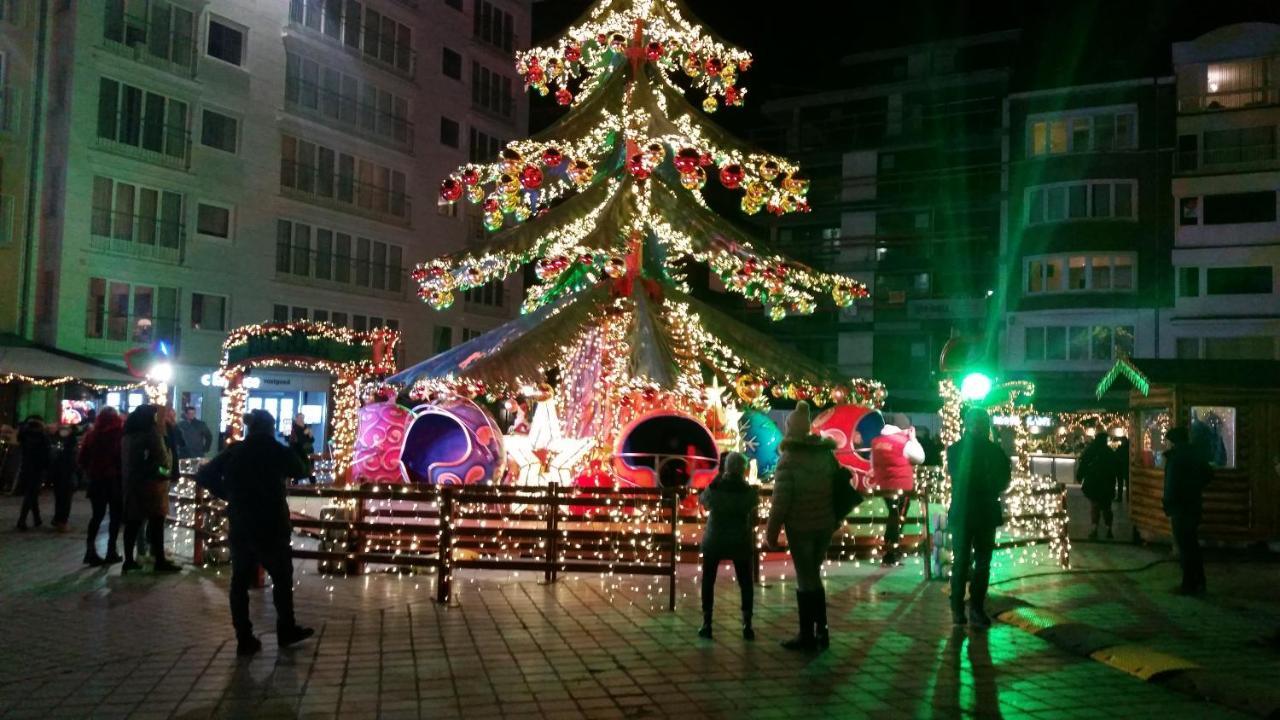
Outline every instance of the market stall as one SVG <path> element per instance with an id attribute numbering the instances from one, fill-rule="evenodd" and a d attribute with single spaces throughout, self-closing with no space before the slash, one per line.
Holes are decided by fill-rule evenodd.
<path id="1" fill-rule="evenodd" d="M 1129 387 L 1129 412 L 1133 438 L 1130 450 L 1131 515 L 1133 524 L 1144 539 L 1169 537 L 1170 529 L 1162 508 L 1165 432 L 1176 424 L 1188 427 L 1193 445 L 1214 468 L 1215 478 L 1205 493 L 1204 514 L 1201 538 L 1226 542 L 1253 542 L 1280 539 L 1280 361 L 1209 361 L 1122 359 L 1100 380 L 1095 393 L 1100 398 L 1111 390 Z"/>

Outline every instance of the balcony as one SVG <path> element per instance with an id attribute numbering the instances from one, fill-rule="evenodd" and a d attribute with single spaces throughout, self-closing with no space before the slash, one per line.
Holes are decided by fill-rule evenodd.
<path id="1" fill-rule="evenodd" d="M 11 137 L 21 130 L 21 93 L 19 88 L 7 86 L 0 88 L 0 137 Z"/>
<path id="2" fill-rule="evenodd" d="M 331 175 L 316 168 L 283 159 L 281 163 L 281 194 L 287 197 L 335 210 L 407 227 L 411 224 L 411 199 L 407 194 L 358 180 L 348 175 Z"/>
<path id="3" fill-rule="evenodd" d="M 182 17 L 157 13 L 154 22 L 141 17 L 113 12 L 111 7 L 120 3 L 108 3 L 101 47 L 111 53 L 184 78 L 194 78 L 196 67 L 196 46 L 192 30 L 193 25 L 191 16 L 187 11 L 174 8 L 183 13 Z"/>
<path id="4" fill-rule="evenodd" d="M 142 346 L 148 346 L 158 341 L 166 342 L 175 356 L 178 352 L 180 336 L 180 326 L 178 318 L 160 318 L 149 315 L 131 315 L 102 310 L 89 310 L 86 315 L 84 354 L 117 358 L 130 349 Z"/>
<path id="5" fill-rule="evenodd" d="M 185 171 L 189 168 L 191 152 L 191 133 L 186 127 L 156 122 L 145 122 L 138 114 L 118 113 L 109 127 L 104 125 L 104 119 L 100 116 L 98 133 L 94 143 L 95 148 L 150 163 Z"/>
<path id="6" fill-rule="evenodd" d="M 163 220 L 153 215 L 139 215 L 94 208 L 92 215 L 90 246 L 94 251 L 114 255 L 175 265 L 181 264 L 184 256 L 186 229 L 183 223 Z"/>
<path id="7" fill-rule="evenodd" d="M 1262 86 L 1256 88 L 1209 93 L 1179 97 L 1178 102 L 1178 111 L 1183 114 L 1198 113 L 1271 106 L 1280 104 L 1280 86 Z"/>
<path id="8" fill-rule="evenodd" d="M 417 55 L 412 48 L 408 37 L 396 37 L 396 24 L 388 18 L 381 18 L 384 22 L 380 27 L 367 22 L 364 17 L 340 12 L 337 3 L 327 3 L 322 0 L 289 0 L 288 28 L 341 45 L 349 54 L 357 55 L 369 64 L 410 80 L 415 77 Z"/>
<path id="9" fill-rule="evenodd" d="M 412 122 L 342 94 L 296 77 L 288 77 L 286 84 L 286 108 L 293 113 L 329 124 L 409 154 L 413 153 L 414 137 L 414 127 Z"/>
<path id="10" fill-rule="evenodd" d="M 412 283 L 408 271 L 399 263 L 378 263 L 368 259 L 363 260 L 336 252 L 322 253 L 314 249 L 277 244 L 276 279 L 287 283 L 356 295 L 401 301 L 406 300 L 406 290 Z"/>

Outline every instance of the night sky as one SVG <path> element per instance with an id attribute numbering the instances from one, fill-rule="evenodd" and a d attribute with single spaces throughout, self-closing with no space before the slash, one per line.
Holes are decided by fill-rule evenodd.
<path id="1" fill-rule="evenodd" d="M 701 20 L 726 39 L 753 52 L 757 61 L 743 83 L 752 91 L 747 108 L 757 108 L 767 100 L 840 87 L 838 58 L 853 52 L 897 46 L 972 33 L 1020 28 L 1027 34 L 1027 56 L 1021 62 L 1015 85 L 1029 87 L 1074 84 L 1169 73 L 1170 42 L 1191 39 L 1218 26 L 1243 21 L 1280 22 L 1280 0 L 875 0 L 794 0 L 784 3 L 741 2 L 733 0 L 685 0 Z M 537 0 L 534 5 L 534 44 L 556 36 L 591 5 L 591 0 Z M 723 114 L 716 118 L 732 127 L 758 120 L 750 110 Z"/>

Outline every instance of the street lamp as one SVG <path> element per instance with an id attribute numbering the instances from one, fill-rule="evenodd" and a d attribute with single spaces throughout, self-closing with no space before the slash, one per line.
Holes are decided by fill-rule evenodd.
<path id="1" fill-rule="evenodd" d="M 992 389 L 992 382 L 991 378 L 984 374 L 979 372 L 974 372 L 965 376 L 961 383 L 960 390 L 961 398 L 969 402 L 979 402 L 985 399 Z"/>

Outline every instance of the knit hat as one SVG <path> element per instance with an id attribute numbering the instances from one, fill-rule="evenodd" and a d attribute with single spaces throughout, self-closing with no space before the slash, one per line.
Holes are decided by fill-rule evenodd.
<path id="1" fill-rule="evenodd" d="M 889 423 L 903 430 L 909 429 L 912 425 L 909 416 L 903 413 L 892 413 L 889 418 Z"/>
<path id="2" fill-rule="evenodd" d="M 785 425 L 785 437 L 788 439 L 801 439 L 809 435 L 811 423 L 809 404 L 805 401 L 799 401 L 794 410 L 787 418 Z"/>

